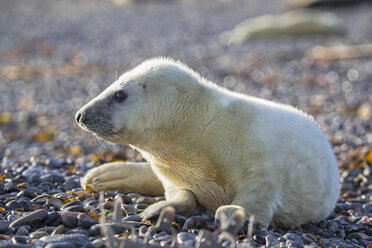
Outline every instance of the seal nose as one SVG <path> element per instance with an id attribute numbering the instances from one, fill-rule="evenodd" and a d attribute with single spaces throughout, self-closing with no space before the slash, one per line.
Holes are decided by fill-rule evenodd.
<path id="1" fill-rule="evenodd" d="M 80 123 L 81 117 L 82 116 L 81 111 L 80 111 L 76 113 L 75 119 L 77 123 Z"/>

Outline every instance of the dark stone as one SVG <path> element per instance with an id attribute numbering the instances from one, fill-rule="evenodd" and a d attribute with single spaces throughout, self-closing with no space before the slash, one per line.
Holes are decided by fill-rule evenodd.
<path id="1" fill-rule="evenodd" d="M 359 232 L 353 232 L 355 233 L 350 233 L 345 236 L 345 239 L 354 239 L 360 241 L 358 240 L 367 239 L 369 236 L 367 234 Z"/>
<path id="2" fill-rule="evenodd" d="M 33 191 L 25 189 L 21 191 L 17 194 L 17 197 L 26 197 L 32 199 L 36 197 L 36 195 Z"/>
<path id="3" fill-rule="evenodd" d="M 98 221 L 97 221 L 93 219 L 89 216 L 87 214 L 81 213 L 77 216 L 78 220 L 78 224 L 76 224 L 80 227 L 89 228 L 94 225 L 98 224 Z"/>
<path id="4" fill-rule="evenodd" d="M 127 216 L 122 219 L 125 221 L 131 221 L 140 222 L 142 221 L 142 217 L 138 215 L 129 215 L 131 216 Z"/>
<path id="5" fill-rule="evenodd" d="M 61 220 L 62 222 L 66 227 L 73 228 L 77 227 L 78 220 L 77 218 L 78 212 L 74 212 L 64 211 L 61 215 Z"/>
<path id="6" fill-rule="evenodd" d="M 78 247 L 74 244 L 67 242 L 57 242 L 55 243 L 50 243 L 44 248 L 75 248 Z"/>
<path id="7" fill-rule="evenodd" d="M 10 224 L 10 227 L 14 227 L 22 225 L 34 223 L 43 221 L 47 218 L 48 214 L 47 210 L 43 209 L 39 209 L 41 210 L 37 210 L 19 218 Z"/>
<path id="8" fill-rule="evenodd" d="M 74 179 L 70 179 L 70 180 L 65 181 L 63 185 L 64 185 L 66 191 L 71 191 L 72 189 L 80 187 L 80 182 L 78 180 Z"/>
<path id="9" fill-rule="evenodd" d="M 51 173 L 47 173 L 46 175 L 41 176 L 41 181 L 45 181 L 55 183 L 57 182 L 62 183 L 65 181 L 65 177 L 62 174 L 55 172 Z"/>
<path id="10" fill-rule="evenodd" d="M 256 233 L 253 237 L 254 240 L 258 243 L 264 245 L 266 244 L 266 240 L 264 236 L 257 234 Z"/>
<path id="11" fill-rule="evenodd" d="M 84 212 L 86 211 L 83 205 L 73 205 L 75 206 L 70 206 L 63 209 L 63 211 L 79 212 Z"/>
<path id="12" fill-rule="evenodd" d="M 72 201 L 65 204 L 60 208 L 63 209 L 64 209 L 68 207 L 80 205 L 81 206 L 83 205 L 81 201 L 77 200 L 76 201 Z"/>
<path id="13" fill-rule="evenodd" d="M 14 200 L 13 200 L 9 202 L 5 205 L 5 209 L 7 210 L 11 210 L 18 209 L 22 208 L 22 207 L 19 203 L 18 201 Z"/>
<path id="14" fill-rule="evenodd" d="M 29 201 L 23 200 L 22 200 L 18 201 L 18 202 L 25 212 L 33 211 L 32 210 L 32 203 Z"/>
<path id="15" fill-rule="evenodd" d="M 60 218 L 60 214 L 59 213 L 55 211 L 56 212 L 49 212 L 48 215 L 47 219 L 44 222 L 44 224 L 48 225 L 52 223 Z"/>
<path id="16" fill-rule="evenodd" d="M 101 230 L 102 224 L 98 224 L 91 226 L 90 231 L 92 236 L 102 235 L 101 234 Z M 117 234 L 122 233 L 123 229 L 122 227 L 114 223 L 109 223 L 111 224 L 107 224 L 112 230 L 115 234 Z"/>
<path id="17" fill-rule="evenodd" d="M 0 220 L 0 233 L 2 233 L 6 232 L 9 226 L 9 222 L 8 221 Z"/>
<path id="18" fill-rule="evenodd" d="M 133 203 L 132 199 L 125 194 L 122 194 L 120 193 L 116 195 L 115 198 L 115 199 L 119 197 L 121 197 L 124 204 L 131 204 Z"/>
<path id="19" fill-rule="evenodd" d="M 16 235 L 12 237 L 11 240 L 12 242 L 18 244 L 16 243 L 23 244 L 27 244 L 27 242 L 30 238 L 25 236 L 17 235 Z"/>
<path id="20" fill-rule="evenodd" d="M 46 236 L 41 238 L 40 241 L 47 243 L 58 243 L 65 242 L 71 244 L 73 244 L 78 247 L 82 247 L 87 243 L 89 242 L 89 238 L 85 235 L 79 234 L 58 234 L 56 235 L 52 235 Z"/>

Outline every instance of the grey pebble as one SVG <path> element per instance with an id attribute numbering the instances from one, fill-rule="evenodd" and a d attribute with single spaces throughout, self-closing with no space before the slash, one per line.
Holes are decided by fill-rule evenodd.
<path id="1" fill-rule="evenodd" d="M 278 240 L 273 236 L 269 234 L 268 236 L 267 234 L 265 238 L 266 242 L 266 246 L 271 247 L 271 246 L 275 246 L 279 244 Z"/>
<path id="2" fill-rule="evenodd" d="M 145 196 L 141 196 L 137 199 L 136 203 L 145 204 L 152 204 L 156 202 L 157 202 L 153 197 Z"/>
<path id="3" fill-rule="evenodd" d="M 266 241 L 265 237 L 261 235 L 257 234 L 256 233 L 253 237 L 253 238 L 256 242 L 260 244 L 265 245 Z"/>
<path id="4" fill-rule="evenodd" d="M 17 197 L 26 197 L 32 199 L 35 197 L 36 197 L 36 195 L 33 191 L 26 189 L 25 189 L 21 191 L 17 194 Z"/>
<path id="5" fill-rule="evenodd" d="M 79 213 L 77 212 L 64 211 L 61 215 L 61 220 L 62 222 L 66 227 L 73 228 L 77 227 L 78 221 L 77 217 Z"/>
<path id="6" fill-rule="evenodd" d="M 47 204 L 48 204 L 57 208 L 58 209 L 60 209 L 63 205 L 62 201 L 60 199 L 54 198 L 48 198 L 47 200 Z"/>
<path id="7" fill-rule="evenodd" d="M 29 234 L 29 230 L 25 227 L 23 226 L 21 226 L 17 229 L 16 234 L 16 235 L 27 236 Z"/>
<path id="8" fill-rule="evenodd" d="M 169 246 L 171 245 L 172 241 L 173 240 L 167 239 L 169 240 L 164 240 L 160 241 L 160 246 L 170 247 Z"/>
<path id="9" fill-rule="evenodd" d="M 134 207 L 137 209 L 144 209 L 148 207 L 150 205 L 148 204 L 141 203 L 137 203 L 133 205 L 135 206 Z"/>
<path id="10" fill-rule="evenodd" d="M 345 230 L 346 235 L 347 234 L 360 231 L 364 229 L 364 227 L 360 225 L 352 225 L 348 226 Z"/>
<path id="11" fill-rule="evenodd" d="M 308 244 L 312 244 L 315 243 L 314 240 L 305 233 L 304 232 L 301 236 L 301 237 L 304 242 L 304 243 Z"/>
<path id="12" fill-rule="evenodd" d="M 18 202 L 17 200 L 11 200 L 13 201 L 9 201 L 5 206 L 6 210 L 12 210 L 22 208 L 22 207 Z"/>
<path id="13" fill-rule="evenodd" d="M 137 212 L 137 211 L 133 206 L 129 205 L 125 205 L 123 206 L 122 206 L 127 213 L 130 214 L 136 214 Z"/>
<path id="14" fill-rule="evenodd" d="M 16 215 L 12 214 L 10 214 L 7 216 L 7 220 L 10 222 L 13 222 L 17 220 L 18 219 Z"/>
<path id="15" fill-rule="evenodd" d="M 42 237 L 49 235 L 48 232 L 44 231 L 34 231 L 36 232 L 32 232 L 30 235 L 31 238 L 40 239 Z"/>
<path id="16" fill-rule="evenodd" d="M 142 217 L 138 215 L 129 215 L 131 216 L 127 216 L 122 219 L 122 220 L 127 221 L 131 221 L 140 222 L 142 221 Z"/>
<path id="17" fill-rule="evenodd" d="M 61 182 L 61 183 L 65 181 L 65 177 L 61 174 L 57 172 L 48 172 L 48 173 L 40 177 L 40 180 L 44 182 L 46 182 L 44 181 L 54 183 L 57 182 Z"/>
<path id="18" fill-rule="evenodd" d="M 31 247 L 29 245 L 21 244 L 13 244 L 5 240 L 0 240 L 0 248 L 27 248 Z"/>
<path id="19" fill-rule="evenodd" d="M 29 239 L 29 237 L 21 235 L 16 235 L 11 238 L 11 242 L 15 243 L 26 244 L 27 244 L 27 242 Z"/>
<path id="20" fill-rule="evenodd" d="M 78 206 L 82 206 L 84 204 L 79 200 L 74 200 L 76 201 L 72 201 L 67 203 L 62 206 L 61 207 L 62 210 L 67 208 L 68 207 L 80 205 Z"/>
<path id="21" fill-rule="evenodd" d="M 288 240 L 291 240 L 298 244 L 298 245 L 303 246 L 304 244 L 302 239 L 297 234 L 289 232 L 290 233 L 286 233 L 286 234 L 282 236 Z"/>
<path id="22" fill-rule="evenodd" d="M 338 229 L 338 225 L 336 221 L 330 221 L 327 226 L 327 227 L 329 230 L 330 231 L 334 232 Z"/>
<path id="23" fill-rule="evenodd" d="M 190 240 L 195 241 L 197 235 L 193 233 L 185 232 L 181 232 L 177 234 L 177 243 L 182 244 L 186 243 L 185 242 Z"/>
<path id="24" fill-rule="evenodd" d="M 32 222 L 36 222 L 34 221 L 37 220 L 42 221 L 46 219 L 48 215 L 48 211 L 44 209 L 40 209 L 21 217 L 14 221 L 10 224 L 10 227 L 14 227 L 22 225 L 29 224 Z"/>
<path id="25" fill-rule="evenodd" d="M 50 234 L 52 235 L 63 234 L 65 231 L 65 227 L 64 225 L 61 225 L 57 226 L 57 228 Z"/>
<path id="26" fill-rule="evenodd" d="M 71 191 L 72 189 L 80 187 L 80 182 L 78 180 L 74 179 L 70 179 L 70 180 L 65 181 L 63 185 L 64 185 L 66 191 Z"/>
<path id="27" fill-rule="evenodd" d="M 60 216 L 59 212 L 58 212 L 54 211 L 56 212 L 50 212 L 49 211 L 48 216 L 44 222 L 44 224 L 48 224 L 47 225 L 52 223 L 59 219 L 60 217 Z"/>
<path id="28" fill-rule="evenodd" d="M 32 205 L 30 201 L 24 200 L 19 200 L 18 202 L 20 205 L 22 209 L 23 207 L 23 211 L 27 212 L 32 211 Z"/>
<path id="29" fill-rule="evenodd" d="M 80 227 L 89 228 L 94 225 L 98 224 L 98 221 L 97 221 L 93 219 L 88 215 L 83 213 L 79 213 L 77 217 L 78 221 L 77 225 Z"/>
<path id="30" fill-rule="evenodd" d="M 92 244 L 96 246 L 97 247 L 106 247 L 105 241 L 101 239 L 96 239 L 92 241 Z"/>
<path id="31" fill-rule="evenodd" d="M 97 224 L 90 227 L 90 232 L 92 236 L 102 235 L 101 234 L 101 228 L 103 224 Z M 108 223 L 110 224 L 107 224 L 115 234 L 123 233 L 122 232 L 123 228 L 122 227 L 118 225 L 113 223 Z"/>
<path id="32" fill-rule="evenodd" d="M 0 220 L 0 233 L 2 233 L 6 232 L 9 226 L 9 222 L 8 221 Z"/>
<path id="33" fill-rule="evenodd" d="M 84 212 L 86 211 L 83 205 L 73 205 L 75 206 L 70 206 L 63 209 L 63 211 L 79 212 Z"/>
<path id="34" fill-rule="evenodd" d="M 121 199 L 122 197 L 122 202 L 125 204 L 131 204 L 133 203 L 132 199 L 125 194 L 119 193 L 121 194 L 116 195 L 115 198 L 116 199 L 120 197 Z"/>
<path id="35" fill-rule="evenodd" d="M 86 235 L 78 234 L 59 234 L 55 235 L 51 235 L 47 236 L 41 238 L 40 241 L 48 243 L 67 242 L 73 244 L 80 247 L 82 246 L 89 241 L 89 239 Z"/>
<path id="36" fill-rule="evenodd" d="M 98 209 L 102 209 L 102 208 L 104 209 L 111 210 L 113 206 L 113 202 L 109 201 L 105 201 L 107 202 L 100 203 L 98 206 Z"/>
<path id="37" fill-rule="evenodd" d="M 48 244 L 45 248 L 74 248 L 78 247 L 74 244 L 69 242 L 55 242 L 57 243 L 52 243 Z"/>
<path id="38" fill-rule="evenodd" d="M 345 236 L 345 239 L 354 239 L 360 241 L 358 240 L 367 239 L 369 236 L 367 234 L 359 232 L 354 232 L 356 233 L 350 233 Z"/>

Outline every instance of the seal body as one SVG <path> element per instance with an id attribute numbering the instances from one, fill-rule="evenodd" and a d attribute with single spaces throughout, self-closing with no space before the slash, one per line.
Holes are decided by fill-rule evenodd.
<path id="1" fill-rule="evenodd" d="M 247 218 L 254 216 L 256 223 L 266 227 L 270 224 L 283 227 L 294 227 L 304 223 L 320 221 L 331 213 L 339 196 L 339 175 L 337 162 L 328 141 L 311 117 L 293 107 L 229 91 L 202 78 L 195 72 L 181 63 L 169 59 L 158 58 L 148 60 L 123 75 L 102 93 L 82 108 L 76 115 L 79 126 L 100 138 L 115 143 L 129 144 L 141 152 L 148 161 L 148 165 L 141 165 L 141 169 L 133 169 L 134 166 L 123 163 L 120 172 L 113 173 L 109 164 L 95 169 L 86 175 L 82 181 L 83 186 L 103 190 L 116 187 L 124 190 L 129 187 L 128 175 L 138 175 L 138 192 L 147 193 L 145 188 L 154 190 L 148 194 L 165 193 L 166 201 L 156 203 L 144 210 L 144 217 L 148 218 L 159 213 L 165 206 L 173 206 L 180 214 L 190 214 L 199 205 L 216 213 L 218 219 L 224 214 L 230 216 L 236 209 L 243 209 Z M 118 98 L 123 92 L 126 96 L 124 100 Z"/>

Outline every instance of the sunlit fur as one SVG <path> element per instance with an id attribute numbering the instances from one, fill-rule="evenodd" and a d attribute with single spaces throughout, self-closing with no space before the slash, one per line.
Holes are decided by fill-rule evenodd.
<path id="1" fill-rule="evenodd" d="M 165 58 L 154 58 L 146 61 L 123 75 L 100 95 L 82 108 L 82 112 L 93 108 L 97 116 L 102 112 L 113 127 L 105 133 L 94 133 L 95 135 L 111 142 L 128 144 L 140 151 L 150 164 L 147 169 L 151 168 L 163 185 L 167 201 L 154 204 L 145 210 L 144 216 L 148 217 L 159 212 L 161 208 L 170 205 L 183 215 L 193 212 L 197 203 L 214 212 L 218 218 L 223 214 L 231 215 L 238 207 L 244 208 L 247 220 L 253 214 L 256 222 L 266 227 L 270 223 L 275 226 L 294 227 L 307 222 L 317 222 L 331 213 L 339 196 L 339 176 L 337 163 L 329 143 L 312 118 L 300 111 L 292 107 L 232 92 L 209 82 L 181 63 Z M 120 89 L 129 95 L 124 103 L 108 103 L 115 92 Z M 95 180 L 99 173 L 105 172 L 109 173 L 110 167 L 91 173 L 83 180 L 83 186 Z M 123 167 L 121 187 L 125 181 L 125 173 L 132 173 Z M 142 187 L 147 182 L 141 182 Z"/>

